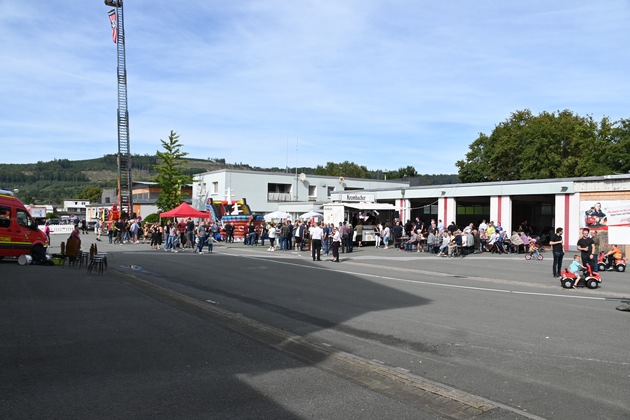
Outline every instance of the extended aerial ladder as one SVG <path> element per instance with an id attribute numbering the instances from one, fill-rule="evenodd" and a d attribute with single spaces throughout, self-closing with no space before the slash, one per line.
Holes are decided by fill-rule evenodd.
<path id="1" fill-rule="evenodd" d="M 123 0 L 104 0 L 105 4 L 115 8 L 109 12 L 112 31 L 112 37 L 117 46 L 117 82 L 118 104 L 117 122 L 118 124 L 118 153 L 117 157 L 118 171 L 118 199 L 121 213 L 123 218 L 133 218 L 132 182 L 131 169 L 132 169 L 131 158 L 129 132 L 129 117 L 127 105 L 127 86 L 126 63 L 125 44 L 124 23 Z"/>

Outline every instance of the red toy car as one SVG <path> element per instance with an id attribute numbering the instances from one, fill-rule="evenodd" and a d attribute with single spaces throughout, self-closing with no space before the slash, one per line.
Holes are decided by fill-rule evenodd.
<path id="1" fill-rule="evenodd" d="M 619 272 L 624 272 L 626 267 L 626 259 L 624 258 L 614 259 L 614 263 L 611 265 L 608 259 L 603 251 L 599 253 L 598 263 L 598 267 L 600 271 L 607 271 L 605 270 L 611 271 L 615 270 Z"/>
<path id="2" fill-rule="evenodd" d="M 586 269 L 583 270 L 584 275 L 584 279 L 580 278 L 576 284 L 577 275 L 572 273 L 566 268 L 562 270 L 560 282 L 563 288 L 573 288 L 574 286 L 579 287 L 586 287 L 590 289 L 594 289 L 598 288 L 602 281 L 600 275 L 596 272 L 592 272 L 590 265 L 586 265 Z"/>

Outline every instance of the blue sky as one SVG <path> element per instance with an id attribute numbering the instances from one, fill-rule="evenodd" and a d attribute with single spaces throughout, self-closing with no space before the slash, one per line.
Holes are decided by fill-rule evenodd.
<path id="1" fill-rule="evenodd" d="M 578 114 L 610 119 L 630 118 L 630 52 L 630 2 L 626 0 L 581 1 L 481 1 L 459 0 L 444 2 L 414 0 L 264 1 L 166 1 L 126 0 L 125 13 L 131 153 L 154 154 L 173 129 L 191 158 L 219 158 L 263 167 L 308 166 L 348 160 L 375 170 L 393 170 L 411 165 L 421 173 L 456 173 L 455 161 L 462 159 L 480 132 L 488 134 L 515 111 L 528 108 L 535 113 L 568 109 Z M 102 0 L 56 2 L 37 0 L 0 0 L 0 85 L 4 103 L 0 115 L 0 163 L 27 163 L 57 159 L 90 159 L 117 152 L 116 48 L 111 38 L 107 7 Z"/>

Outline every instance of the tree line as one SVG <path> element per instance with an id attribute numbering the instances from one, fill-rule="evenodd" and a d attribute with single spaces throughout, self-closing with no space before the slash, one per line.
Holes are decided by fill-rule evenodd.
<path id="1" fill-rule="evenodd" d="M 630 119 L 612 121 L 607 116 L 596 122 L 592 116 L 580 116 L 568 110 L 553 112 L 543 112 L 535 115 L 528 109 L 515 112 L 505 121 L 497 125 L 489 135 L 482 133 L 472 142 L 464 159 L 458 161 L 456 165 L 459 169 L 459 177 L 462 182 L 505 181 L 512 180 L 581 177 L 625 173 L 630 172 Z"/>

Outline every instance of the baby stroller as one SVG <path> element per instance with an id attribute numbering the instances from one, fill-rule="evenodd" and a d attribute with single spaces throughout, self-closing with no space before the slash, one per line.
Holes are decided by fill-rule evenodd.
<path id="1" fill-rule="evenodd" d="M 540 250 L 541 246 L 539 245 L 535 239 L 531 239 L 529 246 L 528 252 L 525 255 L 525 259 L 528 260 L 536 259 L 537 260 L 543 260 L 543 256 Z"/>

